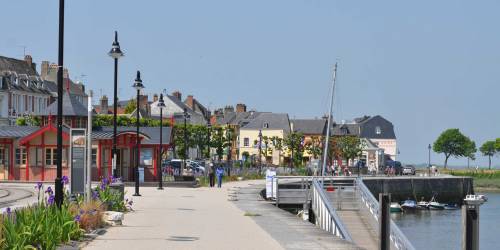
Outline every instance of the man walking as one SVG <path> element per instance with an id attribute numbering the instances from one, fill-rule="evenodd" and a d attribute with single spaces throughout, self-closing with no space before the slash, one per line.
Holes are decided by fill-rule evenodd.
<path id="1" fill-rule="evenodd" d="M 210 162 L 208 170 L 209 176 L 209 181 L 210 187 L 214 187 L 215 185 L 215 171 L 214 164 L 211 162 Z"/>
<path id="2" fill-rule="evenodd" d="M 216 172 L 217 177 L 218 181 L 218 188 L 221 188 L 223 175 L 224 175 L 224 169 L 220 166 L 218 166 Z"/>

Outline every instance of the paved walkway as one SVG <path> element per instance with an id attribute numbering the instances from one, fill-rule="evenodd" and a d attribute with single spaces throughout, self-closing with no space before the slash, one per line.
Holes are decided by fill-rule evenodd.
<path id="1" fill-rule="evenodd" d="M 244 215 L 244 211 L 237 208 L 232 202 L 228 201 L 228 189 L 235 186 L 247 186 L 249 182 L 237 182 L 224 185 L 222 189 L 199 188 L 195 189 L 185 188 L 168 188 L 161 190 L 151 187 L 141 188 L 142 197 L 134 197 L 134 212 L 126 214 L 123 226 L 109 228 L 108 232 L 92 241 L 85 249 L 125 249 L 129 250 L 138 249 L 283 249 L 283 247 L 251 219 L 253 218 Z M 133 194 L 133 188 L 126 187 L 127 197 Z"/>

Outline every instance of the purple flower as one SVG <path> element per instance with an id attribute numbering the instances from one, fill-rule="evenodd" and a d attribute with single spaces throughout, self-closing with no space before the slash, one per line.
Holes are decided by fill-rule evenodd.
<path id="1" fill-rule="evenodd" d="M 41 190 L 41 189 L 43 185 L 43 183 L 41 182 L 37 182 L 36 187 L 35 185 L 35 189 Z"/>
<path id="2" fill-rule="evenodd" d="M 69 182 L 69 178 L 67 176 L 63 176 L 61 180 L 61 182 L 64 184 L 62 185 L 67 185 Z"/>
<path id="3" fill-rule="evenodd" d="M 94 199 L 94 200 L 98 198 L 99 198 L 99 193 L 96 191 L 92 191 L 92 199 Z"/>
<path id="4" fill-rule="evenodd" d="M 85 212 L 82 208 L 79 212 L 80 214 L 84 214 Z"/>
<path id="5" fill-rule="evenodd" d="M 12 212 L 10 207 L 8 207 L 7 206 L 6 211 L 9 216 L 11 213 Z"/>
<path id="6" fill-rule="evenodd" d="M 54 204 L 55 196 L 51 194 L 50 194 L 47 200 L 48 205 L 53 205 Z"/>
<path id="7" fill-rule="evenodd" d="M 76 222 L 80 222 L 81 217 L 79 216 L 81 215 L 77 215 L 74 217 L 74 221 Z"/>
<path id="8" fill-rule="evenodd" d="M 49 186 L 45 192 L 45 193 L 49 193 L 47 194 L 51 195 L 53 194 L 53 191 L 51 187 Z"/>
<path id="9" fill-rule="evenodd" d="M 128 205 L 131 206 L 133 205 L 133 201 L 131 199 L 129 202 L 128 200 Z"/>

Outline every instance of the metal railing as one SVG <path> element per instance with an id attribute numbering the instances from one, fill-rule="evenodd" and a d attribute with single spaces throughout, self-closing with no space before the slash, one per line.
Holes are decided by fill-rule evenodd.
<path id="1" fill-rule="evenodd" d="M 352 243 L 352 238 L 335 211 L 331 204 L 332 204 L 328 197 L 325 193 L 322 185 L 316 177 L 312 181 L 311 191 L 312 195 L 311 200 L 311 206 L 313 210 L 316 217 L 316 224 L 322 229 L 331 233 L 336 236 L 346 240 Z"/>
<path id="2" fill-rule="evenodd" d="M 370 218 L 372 218 L 371 222 L 371 226 L 378 231 L 379 209 L 379 204 L 378 202 L 363 182 L 361 177 L 356 180 L 356 184 L 360 193 L 360 201 L 365 209 L 371 214 Z M 390 227 L 390 236 L 392 248 L 400 250 L 415 250 L 414 246 L 411 243 L 404 234 L 394 222 L 391 218 Z"/>

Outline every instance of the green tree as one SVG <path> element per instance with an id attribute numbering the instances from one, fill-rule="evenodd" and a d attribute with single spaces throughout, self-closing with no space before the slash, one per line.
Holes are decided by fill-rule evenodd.
<path id="1" fill-rule="evenodd" d="M 271 140 L 273 144 L 274 149 L 278 151 L 278 166 L 281 166 L 281 160 L 283 148 L 283 139 L 277 136 L 273 136 L 272 138 L 271 136 Z"/>
<path id="2" fill-rule="evenodd" d="M 283 143 L 287 149 L 291 151 L 291 161 L 293 164 L 293 166 L 300 166 L 302 162 L 303 155 L 304 149 L 303 145 L 302 145 L 304 137 L 302 133 L 298 132 L 293 132 L 289 134 L 284 138 Z"/>
<path id="3" fill-rule="evenodd" d="M 215 148 L 217 156 L 218 156 L 218 160 L 221 161 L 224 153 L 224 149 L 229 146 L 229 140 L 227 140 L 225 130 L 221 127 L 216 127 L 212 129 L 211 143 L 210 143 L 212 148 Z"/>
<path id="4" fill-rule="evenodd" d="M 180 125 L 175 125 L 174 130 L 174 139 L 175 149 L 178 157 L 182 158 L 183 159 L 187 159 L 187 149 L 193 147 L 194 147 L 194 145 L 192 133 L 192 129 L 190 129 L 190 125 L 186 127 L 187 135 L 187 142 L 185 139 L 184 129 L 184 125 L 178 124 Z"/>
<path id="5" fill-rule="evenodd" d="M 496 140 L 495 147 L 498 152 L 500 152 L 500 138 L 497 138 Z"/>
<path id="6" fill-rule="evenodd" d="M 133 112 L 136 108 L 137 104 L 136 106 L 136 100 L 131 100 L 126 104 L 124 112 L 127 114 L 129 114 Z"/>
<path id="7" fill-rule="evenodd" d="M 306 143 L 305 148 L 306 152 L 311 155 L 312 155 L 314 159 L 319 159 L 319 158 L 321 155 L 323 150 L 322 147 L 322 137 L 312 136 L 310 141 Z"/>
<path id="8" fill-rule="evenodd" d="M 447 129 L 440 135 L 434 143 L 433 148 L 434 152 L 439 153 L 443 153 L 445 156 L 444 168 L 447 168 L 448 159 L 452 156 L 457 157 L 470 157 L 470 150 L 472 142 L 468 137 L 464 135 L 457 129 Z"/>
<path id="9" fill-rule="evenodd" d="M 489 162 L 488 168 L 491 169 L 491 158 L 497 153 L 496 144 L 495 146 L 496 142 L 494 141 L 486 141 L 479 149 L 481 153 L 485 156 L 488 156 Z"/>
<path id="10" fill-rule="evenodd" d="M 19 126 L 40 126 L 41 122 L 40 117 L 29 115 L 28 116 L 16 118 L 16 125 Z"/>
<path id="11" fill-rule="evenodd" d="M 192 131 L 190 133 L 192 136 L 193 144 L 197 147 L 198 157 L 199 159 L 201 156 L 202 151 L 206 149 L 209 142 L 207 142 L 207 131 L 208 131 L 206 126 L 198 125 L 193 125 L 188 128 Z"/>
<path id="12" fill-rule="evenodd" d="M 347 161 L 345 162 L 349 162 L 350 159 L 354 160 L 356 158 L 361 156 L 364 146 L 360 139 L 356 136 L 341 136 L 337 138 L 336 143 L 340 151 L 341 157 Z"/>
<path id="13" fill-rule="evenodd" d="M 470 142 L 467 148 L 466 157 L 470 160 L 474 160 L 476 159 L 475 154 L 477 151 L 476 145 L 474 141 L 470 141 Z"/>

